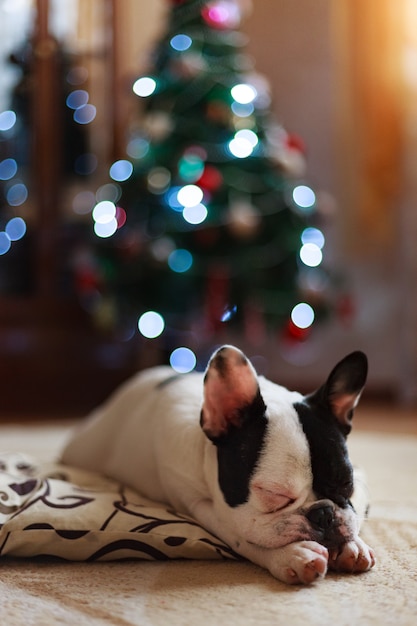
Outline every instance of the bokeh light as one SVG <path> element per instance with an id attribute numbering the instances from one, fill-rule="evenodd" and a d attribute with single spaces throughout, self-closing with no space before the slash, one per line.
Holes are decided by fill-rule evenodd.
<path id="1" fill-rule="evenodd" d="M 0 162 L 0 180 L 9 180 L 15 176 L 17 172 L 18 168 L 17 163 L 14 159 L 10 158 L 6 158 Z"/>
<path id="2" fill-rule="evenodd" d="M 91 104 L 86 104 L 81 106 L 75 110 L 73 117 L 76 122 L 82 125 L 85 125 L 90 123 L 95 119 L 96 115 L 96 107 Z"/>
<path id="3" fill-rule="evenodd" d="M 13 110 L 7 110 L 0 113 L 0 131 L 5 132 L 11 129 L 15 124 L 17 119 L 16 114 Z"/>
<path id="4" fill-rule="evenodd" d="M 242 118 L 249 117 L 254 111 L 254 106 L 252 102 L 244 104 L 234 101 L 231 106 L 232 112 L 237 116 Z"/>
<path id="5" fill-rule="evenodd" d="M 121 188 L 118 184 L 112 183 L 106 183 L 98 188 L 95 195 L 97 202 L 99 202 L 107 200 L 116 203 L 120 198 L 122 194 Z"/>
<path id="6" fill-rule="evenodd" d="M 131 157 L 135 159 L 140 159 L 144 157 L 149 151 L 149 141 L 141 137 L 135 137 L 130 139 L 127 146 L 127 154 Z"/>
<path id="7" fill-rule="evenodd" d="M 7 202 L 12 206 L 19 206 L 23 204 L 27 200 L 28 196 L 28 191 L 26 186 L 22 183 L 16 183 L 9 188 L 6 195 Z"/>
<path id="8" fill-rule="evenodd" d="M 184 180 L 191 183 L 199 179 L 203 173 L 204 169 L 204 162 L 201 157 L 195 154 L 189 153 L 191 154 L 185 154 L 179 161 L 178 166 L 178 170 L 181 177 Z"/>
<path id="9" fill-rule="evenodd" d="M 5 231 L 7 235 L 11 241 L 17 241 L 23 238 L 26 233 L 26 224 L 24 220 L 20 217 L 15 217 L 10 219 L 7 223 L 5 227 Z"/>
<path id="10" fill-rule="evenodd" d="M 157 84 L 153 78 L 145 76 L 140 78 L 136 80 L 133 86 L 133 92 L 137 95 L 141 97 L 147 97 L 151 95 L 155 91 Z"/>
<path id="11" fill-rule="evenodd" d="M 195 225 L 201 224 L 207 218 L 208 212 L 207 207 L 201 203 L 197 205 L 190 207 L 185 207 L 183 211 L 183 216 L 186 221 L 190 224 Z"/>
<path id="12" fill-rule="evenodd" d="M 255 132 L 249 129 L 244 129 L 237 131 L 235 135 L 235 139 L 241 140 L 243 139 L 247 141 L 251 144 L 252 148 L 256 147 L 259 141 L 259 139 Z"/>
<path id="13" fill-rule="evenodd" d="M 176 372 L 181 373 L 188 373 L 195 369 L 196 363 L 196 357 L 193 351 L 186 347 L 179 347 L 172 352 L 170 356 L 170 365 Z"/>
<path id="14" fill-rule="evenodd" d="M 138 322 L 138 328 L 140 332 L 144 337 L 152 339 L 157 337 L 161 335 L 164 330 L 165 326 L 165 322 L 163 317 L 158 313 L 154 311 L 147 311 L 140 316 Z"/>
<path id="15" fill-rule="evenodd" d="M 184 249 L 176 249 L 169 254 L 168 260 L 168 264 L 171 270 L 177 273 L 183 273 L 188 271 L 191 267 L 193 263 L 193 256 L 188 250 Z"/>
<path id="16" fill-rule="evenodd" d="M 11 245 L 11 241 L 8 235 L 4 231 L 0 231 L 0 255 L 3 255 L 7 253 L 10 249 Z"/>
<path id="17" fill-rule="evenodd" d="M 314 191 L 309 187 L 305 185 L 300 185 L 295 187 L 293 191 L 293 200 L 299 207 L 304 208 L 309 208 L 313 207 L 316 201 L 316 197 Z"/>
<path id="18" fill-rule="evenodd" d="M 72 204 L 72 208 L 75 213 L 79 215 L 85 215 L 91 212 L 92 209 L 95 204 L 96 200 L 95 194 L 91 191 L 85 190 L 76 194 L 73 199 Z"/>
<path id="19" fill-rule="evenodd" d="M 183 212 L 184 206 L 179 202 L 178 197 L 178 192 L 182 188 L 178 186 L 174 186 L 169 188 L 165 194 L 164 199 L 171 209 L 177 212 Z"/>
<path id="20" fill-rule="evenodd" d="M 127 180 L 132 175 L 133 171 L 133 166 L 131 162 L 124 159 L 122 159 L 117 161 L 112 164 L 109 171 L 110 177 L 114 180 L 118 182 L 122 182 Z"/>
<path id="21" fill-rule="evenodd" d="M 170 172 L 167 168 L 163 167 L 154 167 L 149 171 L 147 179 L 149 189 L 152 193 L 157 194 L 162 194 L 166 192 L 170 184 L 171 180 L 171 176 Z"/>
<path id="22" fill-rule="evenodd" d="M 317 267 L 322 261 L 323 256 L 320 247 L 314 243 L 305 243 L 300 250 L 300 257 L 302 262 L 306 265 L 310 267 Z"/>
<path id="23" fill-rule="evenodd" d="M 173 49 L 177 51 L 183 51 L 187 50 L 191 47 L 192 43 L 192 38 L 185 34 L 177 34 L 170 40 L 170 44 Z"/>
<path id="24" fill-rule="evenodd" d="M 87 104 L 88 103 L 89 95 L 87 91 L 83 90 L 74 90 L 67 96 L 66 103 L 68 107 L 75 110 Z"/>
<path id="25" fill-rule="evenodd" d="M 117 231 L 118 227 L 118 223 L 116 217 L 115 217 L 105 223 L 95 222 L 94 227 L 94 231 L 97 236 L 101 238 L 106 238 L 110 237 Z"/>
<path id="26" fill-rule="evenodd" d="M 177 198 L 179 203 L 184 207 L 188 207 L 195 206 L 200 203 L 203 199 L 203 192 L 201 188 L 195 185 L 190 184 L 183 187 L 178 191 Z"/>
<path id="27" fill-rule="evenodd" d="M 301 236 L 301 240 L 303 244 L 312 243 L 316 245 L 321 249 L 325 246 L 325 239 L 324 235 L 320 229 L 313 227 L 309 227 L 304 229 Z"/>
<path id="28" fill-rule="evenodd" d="M 257 91 L 254 87 L 250 85 L 245 83 L 241 83 L 234 86 L 231 90 L 231 94 L 233 98 L 237 103 L 245 105 L 251 103 L 255 99 L 257 95 Z"/>
<path id="29" fill-rule="evenodd" d="M 104 200 L 96 204 L 93 210 L 92 217 L 96 223 L 105 224 L 110 222 L 115 218 L 116 212 L 116 207 L 114 203 L 108 200 Z"/>
<path id="30" fill-rule="evenodd" d="M 249 140 L 244 137 L 239 137 L 241 138 L 235 136 L 229 143 L 228 146 L 230 153 L 234 156 L 238 158 L 247 158 L 252 154 L 253 150 L 253 145 Z"/>
<path id="31" fill-rule="evenodd" d="M 313 324 L 315 318 L 314 309 L 308 304 L 303 302 L 296 305 L 293 309 L 291 313 L 291 319 L 295 326 L 302 329 L 305 329 L 309 327 Z"/>

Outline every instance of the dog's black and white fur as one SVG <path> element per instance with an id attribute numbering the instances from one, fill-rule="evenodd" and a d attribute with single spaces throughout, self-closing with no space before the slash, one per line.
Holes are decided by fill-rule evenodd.
<path id="1" fill-rule="evenodd" d="M 127 383 L 103 406 L 98 409 L 84 427 L 77 432 L 64 451 L 62 460 L 66 463 L 102 472 L 135 488 L 150 499 L 168 504 L 177 511 L 192 517 L 246 558 L 269 570 L 279 580 L 289 583 L 309 583 L 325 575 L 328 568 L 349 572 L 364 572 L 374 565 L 374 553 L 359 537 L 360 520 L 351 503 L 354 486 L 354 475 L 347 451 L 346 438 L 351 429 L 353 411 L 360 397 L 367 375 L 367 358 L 362 352 L 353 352 L 338 363 L 323 386 L 311 395 L 301 396 L 258 376 L 248 359 L 236 347 L 224 346 L 214 353 L 204 374 L 175 375 L 169 367 L 159 367 L 144 371 Z"/>

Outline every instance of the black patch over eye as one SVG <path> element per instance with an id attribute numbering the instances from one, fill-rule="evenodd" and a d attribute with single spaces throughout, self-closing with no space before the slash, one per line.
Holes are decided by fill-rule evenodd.
<path id="1" fill-rule="evenodd" d="M 315 408 L 303 403 L 294 404 L 309 445 L 313 477 L 313 489 L 318 497 L 330 499 L 343 509 L 349 506 L 349 500 L 353 493 L 354 482 L 353 477 L 353 469 L 348 456 L 345 438 L 336 425 L 317 416 Z"/>
<path id="2" fill-rule="evenodd" d="M 230 507 L 235 507 L 247 502 L 249 495 L 249 484 L 260 455 L 263 445 L 268 422 L 265 413 L 266 407 L 259 391 L 253 402 L 240 410 L 241 416 L 239 420 L 240 426 L 232 426 L 227 434 L 212 441 L 217 446 L 218 470 L 219 484 L 226 502 Z"/>

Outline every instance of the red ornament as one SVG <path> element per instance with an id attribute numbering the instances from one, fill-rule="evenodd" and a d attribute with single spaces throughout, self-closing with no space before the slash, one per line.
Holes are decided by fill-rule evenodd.
<path id="1" fill-rule="evenodd" d="M 307 150 L 306 149 L 306 145 L 302 138 L 296 134 L 289 134 L 286 136 L 285 143 L 287 147 L 287 148 L 298 151 L 305 155 Z"/>
<path id="2" fill-rule="evenodd" d="M 117 206 L 116 209 L 116 213 L 117 227 L 118 229 L 122 228 L 125 224 L 127 219 L 126 211 L 121 207 Z"/>
<path id="3" fill-rule="evenodd" d="M 201 13 L 204 20 L 211 27 L 221 30 L 231 29 L 235 28 L 239 25 L 241 16 L 239 7 L 233 0 L 216 0 L 204 6 Z"/>
<path id="4" fill-rule="evenodd" d="M 219 170 L 215 167 L 210 165 L 206 165 L 202 174 L 200 178 L 196 182 L 199 186 L 205 190 L 212 192 L 218 190 L 223 183 L 223 179 L 222 175 Z"/>
<path id="5" fill-rule="evenodd" d="M 74 278 L 75 282 L 75 286 L 77 293 L 81 296 L 90 294 L 97 291 L 100 285 L 100 279 L 96 271 L 92 268 L 84 267 L 79 269 L 76 273 Z"/>
<path id="6" fill-rule="evenodd" d="M 290 319 L 287 324 L 284 328 L 283 333 L 284 337 L 287 341 L 298 342 L 302 342 L 308 339 L 311 331 L 311 327 L 305 328 L 301 328 L 297 326 L 293 323 L 291 319 Z"/>

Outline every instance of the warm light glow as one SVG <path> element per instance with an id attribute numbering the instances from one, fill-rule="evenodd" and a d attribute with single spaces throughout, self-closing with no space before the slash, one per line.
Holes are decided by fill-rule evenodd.
<path id="1" fill-rule="evenodd" d="M 148 175 L 147 179 L 148 183 L 148 187 L 151 192 L 155 194 L 161 194 L 166 192 L 170 184 L 171 180 L 171 176 L 170 172 L 167 168 L 163 167 L 156 167 L 151 169 Z"/>

